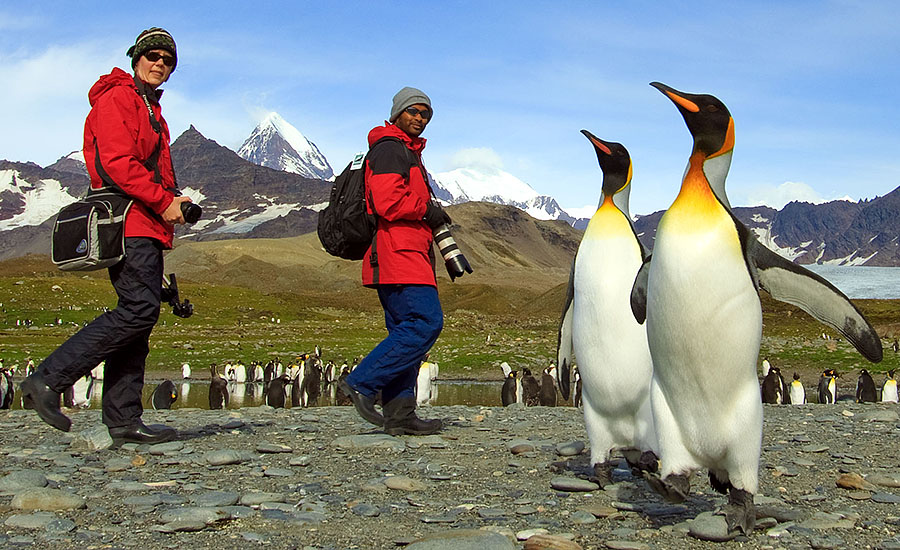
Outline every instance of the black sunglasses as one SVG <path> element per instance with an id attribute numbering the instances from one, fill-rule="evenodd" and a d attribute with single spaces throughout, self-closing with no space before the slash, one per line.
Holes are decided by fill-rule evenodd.
<path id="1" fill-rule="evenodd" d="M 168 55 L 161 54 L 154 52 L 147 52 L 143 54 L 146 59 L 152 63 L 154 63 L 162 58 L 164 64 L 168 67 L 173 67 L 176 61 L 175 57 Z"/>
<path id="2" fill-rule="evenodd" d="M 412 116 L 420 115 L 424 120 L 428 120 L 432 117 L 432 113 L 430 109 L 426 108 L 427 109 L 420 110 L 414 107 L 410 106 L 405 109 L 405 112 Z"/>

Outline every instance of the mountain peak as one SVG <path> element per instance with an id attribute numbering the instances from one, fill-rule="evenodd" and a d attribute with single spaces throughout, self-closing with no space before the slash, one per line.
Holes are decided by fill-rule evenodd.
<path id="1" fill-rule="evenodd" d="M 271 112 L 266 115 L 239 149 L 238 154 L 243 158 L 258 165 L 289 172 L 316 179 L 330 179 L 335 175 L 327 160 L 317 147 L 297 129 L 276 112 Z"/>

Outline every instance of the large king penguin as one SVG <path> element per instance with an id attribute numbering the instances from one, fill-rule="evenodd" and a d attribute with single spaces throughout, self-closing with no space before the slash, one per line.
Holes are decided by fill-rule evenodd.
<path id="1" fill-rule="evenodd" d="M 826 280 L 766 249 L 733 214 L 724 188 L 734 146 L 734 122 L 726 106 L 714 96 L 684 93 L 654 81 L 653 85 L 677 106 L 693 138 L 693 147 L 677 198 L 659 221 L 652 258 L 641 267 L 632 294 L 632 305 L 637 320 L 646 320 L 648 340 L 653 362 L 651 400 L 661 459 L 658 480 L 651 485 L 672 500 L 684 499 L 689 490 L 689 475 L 697 469 L 708 468 L 711 485 L 718 491 L 729 495 L 724 511 L 729 531 L 751 533 L 756 519 L 752 499 L 757 490 L 763 412 L 756 372 L 762 325 L 761 307 L 757 289 L 764 289 L 775 299 L 796 305 L 820 321 L 837 329 L 870 361 L 882 360 L 881 343 L 868 321 L 845 296 Z"/>
<path id="2" fill-rule="evenodd" d="M 652 364 L 644 326 L 635 321 L 630 308 L 630 296 L 634 279 L 646 255 L 646 251 L 638 239 L 629 214 L 629 198 L 632 175 L 632 163 L 628 151 L 621 144 L 602 140 L 582 129 L 594 148 L 603 174 L 602 192 L 598 208 L 587 226 L 574 261 L 558 337 L 558 362 L 561 376 L 560 390 L 566 400 L 569 393 L 569 370 L 574 352 L 582 382 L 582 398 L 586 428 L 591 444 L 591 460 L 598 483 L 608 484 L 613 465 L 610 461 L 611 450 L 623 450 L 631 465 L 637 465 L 642 452 L 656 452 L 657 446 L 650 406 L 649 392 Z"/>

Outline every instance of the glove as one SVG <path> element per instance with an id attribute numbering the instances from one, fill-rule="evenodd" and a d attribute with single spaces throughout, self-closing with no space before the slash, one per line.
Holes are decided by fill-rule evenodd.
<path id="1" fill-rule="evenodd" d="M 429 201 L 426 210 L 423 220 L 432 230 L 436 229 L 445 224 L 450 224 L 452 223 L 451 219 L 442 208 L 440 205 L 433 201 Z"/>

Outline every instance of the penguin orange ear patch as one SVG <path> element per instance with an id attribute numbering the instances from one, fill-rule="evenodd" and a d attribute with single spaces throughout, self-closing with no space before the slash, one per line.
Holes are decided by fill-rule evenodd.
<path id="1" fill-rule="evenodd" d="M 699 106 L 693 102 L 682 97 L 674 93 L 669 91 L 665 91 L 666 95 L 675 103 L 689 111 L 695 113 L 700 111 Z"/>

